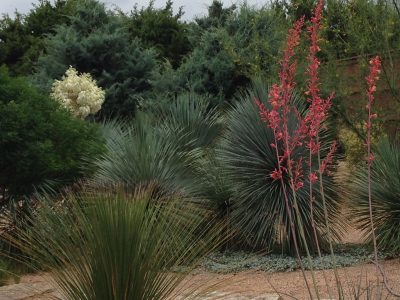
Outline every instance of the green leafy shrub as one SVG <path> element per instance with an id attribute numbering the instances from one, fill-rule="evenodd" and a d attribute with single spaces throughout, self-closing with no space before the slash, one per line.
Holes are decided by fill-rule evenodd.
<path id="1" fill-rule="evenodd" d="M 238 7 L 232 15 L 227 20 L 224 28 L 227 32 L 231 39 L 226 48 L 234 59 L 238 66 L 239 72 L 249 78 L 254 78 L 261 77 L 270 79 L 274 76 L 276 67 L 280 53 L 281 47 L 288 24 L 285 18 L 267 5 L 261 7 L 257 9 L 245 3 Z"/>
<path id="2" fill-rule="evenodd" d="M 218 151 L 220 160 L 223 164 L 222 172 L 228 179 L 233 192 L 231 223 L 243 243 L 255 248 L 282 247 L 283 251 L 294 251 L 288 217 L 283 196 L 283 192 L 280 182 L 274 180 L 269 175 L 276 167 L 276 151 L 270 144 L 274 142 L 272 130 L 262 125 L 254 99 L 260 99 L 267 107 L 268 88 L 261 84 L 255 84 L 254 88 L 227 114 L 227 128 Z M 303 224 L 307 242 L 309 248 L 315 249 L 315 241 L 312 230 L 308 187 L 309 183 L 308 173 L 304 173 L 304 187 L 297 191 L 298 212 Z M 339 201 L 336 196 L 335 185 L 331 177 L 325 176 L 324 181 L 325 194 L 330 223 L 334 224 L 331 229 L 334 238 L 338 238 L 343 225 L 333 221 L 339 214 Z M 316 200 L 314 206 L 314 220 L 321 244 L 326 244 L 325 220 L 323 208 L 318 185 L 313 185 Z M 307 157 L 308 153 L 304 153 L 305 150 L 296 150 L 291 159 L 296 160 L 300 157 Z M 289 125 L 295 127 L 296 121 L 292 114 Z M 321 141 L 327 139 L 328 134 L 326 131 L 321 137 Z M 296 222 L 295 227 L 299 236 L 300 225 Z M 289 181 L 285 176 L 286 188 L 289 189 Z M 289 194 L 289 200 L 293 202 L 293 194 Z M 308 170 L 305 161 L 303 170 Z M 326 145 L 321 152 L 326 153 Z"/>
<path id="3" fill-rule="evenodd" d="M 208 15 L 200 18 L 196 18 L 195 20 L 197 24 L 201 29 L 206 30 L 215 27 L 224 27 L 228 19 L 232 16 L 234 12 L 237 7 L 236 5 L 232 5 L 226 8 L 223 7 L 223 2 L 218 0 L 213 0 L 211 4 L 208 8 Z"/>
<path id="4" fill-rule="evenodd" d="M 373 218 L 378 246 L 380 250 L 385 250 L 400 253 L 400 172 L 400 144 L 391 144 L 389 140 L 385 138 L 381 141 L 373 152 L 375 157 L 372 164 L 371 181 L 372 205 Z M 352 214 L 357 222 L 359 229 L 363 230 L 368 241 L 371 241 L 371 227 L 369 211 L 368 190 L 367 180 L 368 176 L 367 168 L 360 166 L 350 175 L 352 179 L 349 184 L 348 197 L 353 205 L 354 210 Z"/>
<path id="5" fill-rule="evenodd" d="M 245 3 L 238 8 L 234 6 L 223 8 L 222 3 L 215 0 L 209 8 L 209 15 L 203 18 L 198 18 L 189 28 L 189 37 L 193 46 L 193 50 L 185 59 L 177 71 L 173 79 L 181 89 L 188 89 L 202 95 L 212 96 L 214 105 L 224 102 L 232 102 L 237 94 L 248 87 L 253 77 L 262 76 L 266 78 L 270 78 L 275 65 L 281 44 L 286 23 L 284 18 L 266 5 L 260 9 L 255 9 Z M 161 80 L 157 80 L 155 86 L 159 85 Z"/>
<path id="6" fill-rule="evenodd" d="M 159 54 L 160 58 L 164 59 L 168 59 L 175 68 L 179 65 L 182 58 L 191 50 L 188 38 L 187 25 L 180 20 L 184 12 L 180 9 L 178 13 L 174 16 L 172 4 L 174 3 L 170 0 L 166 1 L 165 7 L 160 9 L 154 8 L 154 0 L 152 0 L 146 8 L 137 9 L 136 6 L 129 16 L 127 16 L 127 24 L 130 35 L 133 38 L 139 38 L 143 43 L 146 48 L 155 48 Z"/>
<path id="7" fill-rule="evenodd" d="M 68 23 L 69 16 L 73 14 L 76 6 L 80 0 L 58 0 L 54 1 L 44 0 L 39 0 L 37 4 L 33 4 L 34 7 L 25 15 L 17 13 L 14 19 L 4 14 L 0 20 L 0 65 L 4 64 L 8 66 L 12 75 L 29 75 L 33 72 L 35 64 L 40 54 L 44 49 L 46 35 L 54 33 L 55 27 L 59 25 Z"/>
<path id="8" fill-rule="evenodd" d="M 47 40 L 45 53 L 39 58 L 37 69 L 34 80 L 37 85 L 49 92 L 54 79 L 59 79 L 71 65 L 80 73 L 89 73 L 106 92 L 106 98 L 100 113 L 100 117 L 108 118 L 116 116 L 123 117 L 129 117 L 134 116 L 138 101 L 144 97 L 151 87 L 150 82 L 156 69 L 156 54 L 154 50 L 148 49 L 144 50 L 138 39 L 132 41 L 120 17 L 106 10 L 105 5 L 93 0 L 84 1 L 79 5 L 75 14 L 71 17 L 69 26 L 59 26 L 54 35 Z"/>
<path id="9" fill-rule="evenodd" d="M 226 42 L 229 37 L 225 30 L 219 29 L 213 29 L 203 34 L 199 46 L 194 49 L 177 71 L 182 85 L 196 93 L 205 95 L 209 94 L 216 98 L 216 104 L 220 101 L 231 98 L 236 90 L 236 84 L 243 85 L 238 83 L 244 79 L 238 72 L 237 67 L 233 58 L 226 49 Z"/>
<path id="10" fill-rule="evenodd" d="M 48 97 L 41 94 L 34 88 L 26 83 L 26 79 L 9 77 L 5 68 L 0 68 L 0 112 L 1 116 L 0 123 L 0 187 L 3 198 L 18 197 L 31 194 L 35 186 L 42 184 L 48 180 L 57 181 L 61 183 L 69 183 L 86 174 L 90 171 L 91 167 L 84 171 L 83 165 L 89 162 L 84 159 L 88 157 L 93 158 L 102 152 L 102 139 L 97 125 L 72 118 L 69 113 Z"/>
<path id="11" fill-rule="evenodd" d="M 350 167 L 356 167 L 363 159 L 365 155 L 365 152 L 363 140 L 353 131 L 347 128 L 341 128 L 339 132 L 339 138 L 341 142 L 344 146 L 346 156 L 346 160 Z"/>

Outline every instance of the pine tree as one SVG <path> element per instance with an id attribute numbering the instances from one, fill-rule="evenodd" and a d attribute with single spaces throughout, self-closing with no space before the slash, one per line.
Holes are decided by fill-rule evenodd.
<path id="1" fill-rule="evenodd" d="M 115 13 L 106 10 L 105 6 L 94 0 L 85 1 L 78 7 L 75 15 L 71 17 L 69 26 L 65 25 L 58 27 L 55 34 L 48 39 L 46 46 L 46 54 L 39 58 L 37 70 L 33 81 L 43 89 L 49 91 L 53 81 L 60 78 L 71 65 L 79 72 L 89 73 L 106 92 L 106 99 L 101 110 L 97 116 L 99 118 L 121 117 L 125 118 L 134 116 L 138 101 L 144 98 L 151 87 L 150 82 L 157 67 L 156 60 L 156 52 L 151 49 L 143 49 L 139 40 L 135 39 L 131 41 L 128 33 L 122 22 L 121 17 Z"/>

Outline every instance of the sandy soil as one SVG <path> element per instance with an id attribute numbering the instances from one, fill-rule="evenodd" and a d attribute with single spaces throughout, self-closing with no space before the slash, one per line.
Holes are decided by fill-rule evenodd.
<path id="1" fill-rule="evenodd" d="M 248 294 L 279 293 L 283 299 L 310 299 L 301 270 L 294 272 L 276 273 L 254 272 L 248 272 L 229 275 L 223 275 L 208 273 L 203 273 L 192 275 L 187 279 L 189 283 L 199 285 L 209 285 L 216 284 L 219 291 L 224 291 L 241 294 Z M 362 297 L 359 299 L 366 299 L 367 291 L 364 289 L 368 286 L 372 287 L 374 293 L 381 291 L 377 287 L 377 275 L 375 266 L 372 264 L 365 264 L 363 265 L 337 269 L 345 293 L 348 299 L 354 299 L 354 289 L 361 288 Z M 338 299 L 336 288 L 335 278 L 333 270 L 315 271 L 315 278 L 321 298 L 329 299 L 329 294 L 326 287 L 329 286 L 334 299 Z M 387 279 L 390 287 L 397 289 L 400 294 L 400 258 L 394 260 L 386 261 L 382 264 L 387 274 Z M 398 299 L 395 297 L 391 297 L 384 291 L 385 297 L 372 296 L 372 299 Z M 312 288 L 311 272 L 306 272 L 306 276 Z M 315 294 L 315 290 L 313 288 L 313 298 L 317 298 Z M 328 286 L 324 278 L 324 272 L 327 279 Z M 380 286 L 383 278 L 379 276 Z"/>
<path id="2" fill-rule="evenodd" d="M 280 272 L 276 273 L 254 272 L 246 272 L 227 275 L 215 274 L 206 272 L 190 275 L 187 279 L 186 284 L 200 285 L 217 287 L 217 290 L 240 294 L 248 294 L 279 293 L 283 299 L 311 299 L 302 272 L 299 270 L 292 272 Z M 373 263 L 361 265 L 337 269 L 338 276 L 346 299 L 371 299 L 375 300 L 388 299 L 400 299 L 387 291 L 384 287 L 382 276 Z M 329 299 L 331 294 L 333 299 L 339 299 L 337 290 L 334 269 L 322 271 L 315 271 L 314 276 L 318 292 L 321 298 Z M 387 286 L 393 289 L 393 291 L 400 295 L 400 258 L 381 262 L 381 266 L 385 273 Z M 362 243 L 363 237 L 362 232 L 350 225 L 342 240 L 342 244 L 358 244 Z M 313 299 L 317 298 L 310 271 L 306 271 L 305 274 L 312 291 Z M 345 207 L 343 210 L 343 219 L 347 221 L 349 212 Z M 328 291 L 329 286 L 330 294 Z"/>
<path id="3" fill-rule="evenodd" d="M 196 273 L 188 276 L 178 289 L 177 294 L 184 295 L 189 294 L 195 290 L 199 290 L 203 292 L 207 290 L 216 290 L 223 293 L 228 293 L 232 295 L 258 295 L 268 293 L 279 293 L 283 299 L 310 299 L 310 297 L 301 271 L 277 273 L 253 272 L 243 272 L 234 274 L 224 275 L 206 272 L 196 271 Z M 400 299 L 393 296 L 389 295 L 387 291 L 377 287 L 377 278 L 376 269 L 373 264 L 364 264 L 362 265 L 338 269 L 338 273 L 347 299 Z M 335 278 L 333 270 L 315 271 L 315 277 L 320 297 L 325 299 L 329 299 L 329 294 L 327 290 L 328 285 L 331 290 L 332 299 L 339 299 L 337 294 L 336 287 Z M 386 273 L 389 286 L 397 290 L 400 294 L 400 259 L 393 259 L 382 263 Z M 26 275 L 22 277 L 21 282 L 28 283 L 39 283 L 48 282 L 49 278 L 47 274 L 37 274 L 35 275 Z M 313 298 L 317 299 L 312 283 L 311 272 L 307 271 L 306 276 L 312 289 Z M 372 289 L 372 293 L 376 293 L 370 298 L 367 298 L 367 285 Z M 354 298 L 355 291 L 360 288 L 361 298 Z M 382 278 L 379 275 L 379 283 L 382 288 Z M 380 291 L 383 297 L 376 296 Z M 327 279 L 326 282 L 324 278 L 324 272 Z"/>

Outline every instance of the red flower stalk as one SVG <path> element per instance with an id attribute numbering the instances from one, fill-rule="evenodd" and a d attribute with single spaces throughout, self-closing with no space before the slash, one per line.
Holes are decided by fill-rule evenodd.
<path id="1" fill-rule="evenodd" d="M 377 115 L 372 113 L 372 105 L 375 99 L 374 94 L 376 90 L 376 82 L 379 78 L 381 63 L 381 59 L 377 56 L 370 60 L 370 72 L 366 78 L 367 84 L 367 92 L 368 102 L 366 108 L 368 112 L 368 118 L 366 123 L 367 137 L 367 148 L 368 154 L 367 158 L 368 168 L 368 191 L 369 209 L 369 213 L 371 228 L 371 232 L 373 241 L 374 249 L 374 258 L 377 269 L 377 277 L 379 277 L 379 269 L 378 252 L 374 225 L 372 205 L 371 182 L 371 166 L 374 159 L 374 156 L 371 151 L 371 137 L 372 121 Z"/>
<path id="2" fill-rule="evenodd" d="M 288 104 L 291 97 L 292 92 L 295 85 L 294 80 L 294 76 L 296 71 L 297 63 L 296 61 L 292 62 L 292 59 L 295 54 L 294 49 L 299 45 L 301 36 L 301 30 L 304 24 L 304 17 L 295 22 L 294 26 L 289 30 L 288 37 L 286 42 L 286 46 L 281 64 L 281 70 L 279 74 L 280 82 L 281 95 L 283 104 Z"/>
<path id="3" fill-rule="evenodd" d="M 337 147 L 337 143 L 335 140 L 330 147 L 330 149 L 327 155 L 324 160 L 322 160 L 319 170 L 322 174 L 323 173 L 325 172 L 329 174 L 329 172 L 328 167 L 333 164 L 334 158 L 334 154 L 336 153 Z"/>
<path id="4" fill-rule="evenodd" d="M 377 244 L 374 225 L 372 205 L 371 178 L 371 169 L 372 163 L 375 158 L 371 150 L 371 138 L 372 120 L 377 117 L 378 114 L 372 113 L 372 105 L 375 99 L 374 94 L 376 90 L 376 81 L 379 80 L 379 75 L 381 71 L 381 61 L 379 55 L 370 60 L 370 70 L 369 74 L 366 78 L 367 84 L 368 86 L 367 91 L 368 103 L 366 107 L 368 112 L 368 117 L 366 125 L 367 135 L 367 148 L 368 154 L 367 158 L 368 166 L 368 190 L 369 210 L 371 229 L 372 238 L 374 247 L 374 263 L 376 267 L 377 277 L 382 274 L 384 285 L 388 292 L 392 295 L 396 297 L 400 297 L 400 293 L 393 290 L 388 284 L 386 275 L 383 268 L 379 265 Z"/>
<path id="5" fill-rule="evenodd" d="M 290 112 L 293 92 L 295 85 L 294 79 L 297 63 L 293 61 L 293 57 L 295 54 L 295 48 L 299 45 L 301 36 L 301 30 L 304 24 L 304 17 L 294 23 L 293 29 L 290 29 L 288 35 L 282 61 L 280 62 L 281 68 L 279 74 L 280 84 L 273 84 L 270 90 L 268 100 L 271 106 L 270 110 L 266 109 L 265 105 L 258 100 L 256 101 L 262 121 L 266 123 L 273 131 L 275 142 L 270 145 L 278 150 L 278 141 L 283 147 L 282 153 L 278 155 L 278 160 L 279 168 L 271 173 L 271 177 L 276 180 L 281 178 L 283 172 L 287 172 L 292 166 L 289 161 L 287 168 L 282 165 L 288 158 L 293 149 L 299 142 L 290 140 L 292 139 L 289 135 L 288 124 L 288 116 Z"/>
<path id="6" fill-rule="evenodd" d="M 306 95 L 310 96 L 307 100 L 310 104 L 309 111 L 305 119 L 308 126 L 308 138 L 309 136 L 308 147 L 313 154 L 316 154 L 320 148 L 320 144 L 316 138 L 321 129 L 321 125 L 328 115 L 328 112 L 332 104 L 333 94 L 326 99 L 322 99 L 319 94 L 320 92 L 319 86 L 320 86 L 318 74 L 320 64 L 320 60 L 317 58 L 317 54 L 320 50 L 318 43 L 318 34 L 321 24 L 323 5 L 323 0 L 319 0 L 316 7 L 315 7 L 313 16 L 311 19 L 311 25 L 306 29 L 310 34 L 311 45 L 310 45 L 308 58 L 309 65 L 307 69 L 308 81 Z"/>
<path id="7" fill-rule="evenodd" d="M 281 181 L 289 217 L 292 223 L 291 211 L 283 180 L 283 174 L 286 173 L 290 182 L 290 187 L 293 193 L 293 211 L 298 212 L 296 196 L 296 191 L 303 187 L 303 157 L 296 159 L 292 158 L 294 151 L 299 147 L 309 148 L 309 156 L 308 160 L 309 170 L 308 178 L 310 183 L 310 204 L 312 224 L 319 254 L 320 254 L 318 239 L 313 217 L 313 201 L 312 186 L 319 178 L 328 235 L 330 236 L 329 226 L 322 181 L 322 174 L 328 171 L 329 165 L 333 163 L 333 157 L 336 150 L 336 141 L 332 144 L 328 155 L 321 162 L 319 135 L 332 103 L 333 94 L 325 99 L 320 96 L 320 86 L 318 74 L 320 63 L 317 55 L 320 50 L 318 43 L 318 35 L 321 25 L 323 6 L 323 0 L 319 0 L 314 10 L 310 26 L 306 29 L 310 35 L 310 43 L 309 54 L 307 58 L 309 64 L 306 74 L 308 78 L 307 83 L 307 100 L 309 104 L 309 108 L 304 118 L 293 104 L 293 91 L 295 87 L 294 77 L 296 70 L 296 60 L 293 61 L 295 47 L 300 43 L 301 29 L 304 24 L 304 18 L 297 21 L 289 32 L 279 74 L 279 84 L 275 84 L 271 87 L 268 100 L 271 107 L 269 111 L 260 101 L 256 101 L 262 121 L 273 130 L 274 140 L 270 145 L 275 149 L 278 163 L 277 167 L 270 175 L 272 179 Z M 297 118 L 297 127 L 289 132 L 289 113 Z M 318 168 L 313 171 L 312 162 L 313 155 L 318 155 Z M 302 238 L 309 257 L 309 253 L 304 233 L 300 233 Z M 302 221 L 296 212 L 297 222 L 301 228 Z M 330 242 L 334 265 L 335 263 L 332 246 Z M 297 244 L 295 238 L 293 243 Z"/>
<path id="8" fill-rule="evenodd" d="M 319 68 L 320 62 L 316 56 L 320 49 L 318 45 L 318 32 L 320 28 L 321 18 L 322 20 L 322 16 L 323 0 L 319 0 L 314 10 L 314 13 L 311 19 L 311 26 L 308 27 L 307 30 L 310 34 L 311 45 L 310 45 L 308 58 L 309 64 L 308 68 L 307 73 L 309 77 L 308 84 L 308 94 L 311 95 L 311 99 L 315 100 L 319 98 L 318 68 Z"/>
<path id="9" fill-rule="evenodd" d="M 295 232 L 293 227 L 292 208 L 294 209 L 296 219 L 301 229 L 302 223 L 299 213 L 296 197 L 296 191 L 303 187 L 303 156 L 296 160 L 292 157 L 294 152 L 298 147 L 309 148 L 309 156 L 308 160 L 309 170 L 308 178 L 310 183 L 310 205 L 312 224 L 319 254 L 321 255 L 313 217 L 313 184 L 319 180 L 320 184 L 320 190 L 323 201 L 324 213 L 329 240 L 334 265 L 335 261 L 330 235 L 329 225 L 322 180 L 323 173 L 328 171 L 329 165 L 333 163 L 334 154 L 336 150 L 336 141 L 331 145 L 328 155 L 321 162 L 319 135 L 332 103 L 333 94 L 325 99 L 320 96 L 320 86 L 318 74 L 320 63 L 317 55 L 320 50 L 318 43 L 318 35 L 321 25 L 323 6 L 323 0 L 319 0 L 314 10 L 310 26 L 306 29 L 310 35 L 310 43 L 309 54 L 307 58 L 309 65 L 306 72 L 308 78 L 306 95 L 309 106 L 306 116 L 302 116 L 293 103 L 293 91 L 295 87 L 294 79 L 297 63 L 293 58 L 295 54 L 295 47 L 300 44 L 301 29 L 304 24 L 304 17 L 297 21 L 289 32 L 282 60 L 280 64 L 281 68 L 279 75 L 279 84 L 275 84 L 271 87 L 268 100 L 271 108 L 267 109 L 264 104 L 257 100 L 256 101 L 261 119 L 273 132 L 274 140 L 270 145 L 276 150 L 277 166 L 270 175 L 273 180 L 281 180 L 284 198 L 292 232 L 296 251 L 299 256 Z M 293 204 L 290 206 L 283 177 L 287 173 L 293 195 Z M 289 116 L 291 112 L 297 119 L 297 127 L 289 132 Z M 310 256 L 304 232 L 301 230 L 300 235 L 306 247 L 307 254 L 310 260 Z M 319 167 L 313 170 L 312 161 L 313 155 L 317 155 Z M 335 268 L 335 275 L 338 283 L 338 276 Z M 315 285 L 315 279 L 312 272 L 312 278 Z M 305 279 L 308 289 L 309 287 L 306 277 Z M 300 263 L 304 275 L 304 269 Z M 318 297 L 318 288 L 316 292 Z"/>
<path id="10" fill-rule="evenodd" d="M 318 178 L 315 172 L 311 172 L 309 175 L 309 179 L 311 183 L 315 183 L 316 182 Z"/>
<path id="11" fill-rule="evenodd" d="M 368 102 L 366 108 L 368 112 L 368 117 L 367 121 L 365 125 L 367 132 L 367 140 L 368 154 L 367 159 L 369 166 L 374 159 L 374 155 L 371 152 L 370 146 L 371 142 L 371 138 L 372 120 L 377 118 L 377 114 L 372 112 L 372 105 L 375 99 L 374 94 L 376 90 L 376 82 L 379 78 L 380 71 L 381 65 L 381 61 L 378 56 L 370 60 L 370 71 L 366 79 L 368 87 L 367 92 Z"/>
<path id="12" fill-rule="evenodd" d="M 271 177 L 276 180 L 281 178 L 283 172 L 289 173 L 293 182 L 293 187 L 299 188 L 303 185 L 300 183 L 302 176 L 296 176 L 297 173 L 302 174 L 302 167 L 299 160 L 296 165 L 290 158 L 293 151 L 298 147 L 303 146 L 303 140 L 308 139 L 306 146 L 311 153 L 308 163 L 311 171 L 311 155 L 317 154 L 320 149 L 320 144 L 318 135 L 331 107 L 333 94 L 324 100 L 320 95 L 320 85 L 318 76 L 320 62 L 317 55 L 320 50 L 318 43 L 318 31 L 320 30 L 321 24 L 323 5 L 323 0 L 319 0 L 311 20 L 311 24 L 307 29 L 310 35 L 311 44 L 309 50 L 308 60 L 309 64 L 306 74 L 308 76 L 307 85 L 307 100 L 310 104 L 307 115 L 303 118 L 292 104 L 293 91 L 295 86 L 294 77 L 296 69 L 296 61 L 292 61 L 295 54 L 295 47 L 300 44 L 301 29 L 304 24 L 304 17 L 297 21 L 289 32 L 279 74 L 280 81 L 279 84 L 273 84 L 270 90 L 268 100 L 271 106 L 270 111 L 260 101 L 256 100 L 259 112 L 261 118 L 273 132 L 275 140 L 271 145 L 279 151 L 278 158 L 279 168 L 271 173 Z M 328 155 L 322 163 L 319 171 L 323 173 L 327 168 L 328 164 L 332 163 L 333 157 L 333 153 L 337 147 L 334 142 Z M 288 116 L 291 111 L 297 116 L 298 124 L 297 129 L 290 135 L 288 125 Z M 310 178 L 312 183 L 316 181 L 314 177 Z M 283 166 L 286 161 L 286 168 Z"/>
<path id="13" fill-rule="evenodd" d="M 302 162 L 300 158 L 296 163 L 289 157 L 294 147 L 300 143 L 293 141 L 289 134 L 288 119 L 292 104 L 293 92 L 295 85 L 294 78 L 296 70 L 296 61 L 292 61 L 295 54 L 294 48 L 300 43 L 301 30 L 304 23 L 304 16 L 294 24 L 293 28 L 289 30 L 283 57 L 279 74 L 280 81 L 279 85 L 275 84 L 271 87 L 268 100 L 271 106 L 271 110 L 267 110 L 261 102 L 257 100 L 256 101 L 261 119 L 273 130 L 274 142 L 270 145 L 275 149 L 278 166 L 270 175 L 273 180 L 280 180 L 282 186 L 285 203 L 285 207 L 287 212 L 295 250 L 300 264 L 307 288 L 311 297 L 312 295 L 308 281 L 305 275 L 304 267 L 301 261 L 299 249 L 297 242 L 296 232 L 294 226 L 294 219 L 292 215 L 292 209 L 299 210 L 295 199 L 293 204 L 290 203 L 283 178 L 283 172 L 288 173 L 292 190 L 295 197 L 295 191 L 303 186 L 302 177 Z M 298 214 L 295 214 L 300 226 L 301 226 Z M 304 233 L 302 233 L 303 242 L 305 242 Z M 312 272 L 313 281 L 315 286 L 315 279 Z"/>
<path id="14" fill-rule="evenodd" d="M 291 166 L 291 168 L 296 167 L 294 168 L 293 177 L 294 188 L 296 191 L 298 190 L 304 186 L 304 184 L 302 180 L 303 179 L 302 164 L 302 157 L 300 157 L 296 163 L 296 165 L 295 166 Z M 292 162 L 293 164 L 293 161 Z"/>

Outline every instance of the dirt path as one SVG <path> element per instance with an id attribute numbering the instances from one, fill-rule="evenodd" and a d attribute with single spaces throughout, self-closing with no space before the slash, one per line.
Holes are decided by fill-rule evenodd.
<path id="1" fill-rule="evenodd" d="M 247 272 L 228 275 L 222 275 L 210 273 L 203 273 L 192 275 L 188 278 L 188 282 L 195 282 L 199 285 L 203 284 L 207 285 L 214 284 L 218 284 L 218 290 L 239 293 L 249 293 L 258 294 L 278 292 L 284 300 L 293 298 L 300 299 L 310 299 L 301 271 L 295 271 L 293 272 L 276 273 L 254 272 Z M 372 264 L 366 264 L 362 265 L 338 269 L 339 277 L 342 283 L 346 295 L 349 296 L 353 294 L 352 289 L 360 287 L 364 290 L 367 285 L 375 286 L 377 281 L 376 272 L 376 267 Z M 388 282 L 392 288 L 397 288 L 400 293 L 400 259 L 395 259 L 381 263 L 387 274 Z M 322 271 L 316 271 L 315 274 L 317 284 L 321 297 L 328 299 L 329 297 L 324 276 Z M 333 270 L 324 270 L 329 285 L 333 292 L 335 289 L 335 278 Z M 311 272 L 306 272 L 307 278 L 312 287 Z M 394 297 L 390 297 L 385 299 L 397 299 Z M 355 299 L 352 296 L 348 299 Z M 378 299 L 376 296 L 371 299 Z M 339 299 L 336 294 L 335 299 Z M 365 290 L 364 296 L 367 294 Z M 363 297 L 360 299 L 367 299 Z"/>
<path id="2" fill-rule="evenodd" d="M 277 273 L 253 272 L 243 272 L 234 274 L 224 275 L 213 273 L 198 271 L 194 274 L 189 275 L 185 281 L 179 288 L 178 294 L 186 294 L 198 288 L 203 291 L 207 290 L 211 290 L 234 295 L 259 295 L 264 294 L 279 293 L 283 299 L 310 299 L 301 271 Z M 361 288 L 362 296 L 358 299 L 367 299 L 367 295 L 366 286 L 376 286 L 377 279 L 375 266 L 371 264 L 364 264 L 362 265 L 337 269 L 346 295 L 346 299 L 354 299 L 354 289 Z M 382 265 L 386 272 L 389 285 L 400 292 L 400 259 L 394 259 L 383 262 Z M 28 283 L 38 286 L 42 285 L 48 287 L 49 277 L 45 274 L 36 274 L 22 276 L 21 283 Z M 323 271 L 316 271 L 315 276 L 319 292 L 322 298 L 329 299 L 326 282 L 325 283 Z M 324 270 L 326 277 L 333 294 L 336 286 L 335 282 L 335 278 L 333 270 Z M 384 292 L 386 296 L 381 298 L 374 296 L 369 299 L 399 299 Z M 311 274 L 308 270 L 306 274 L 311 286 Z M 35 299 L 46 299 L 46 297 L 35 297 Z M 379 290 L 374 288 L 373 292 L 375 293 Z M 316 299 L 314 290 L 313 289 L 314 299 Z M 337 295 L 332 298 L 338 299 Z M 228 299 L 235 299 L 232 296 Z"/>

